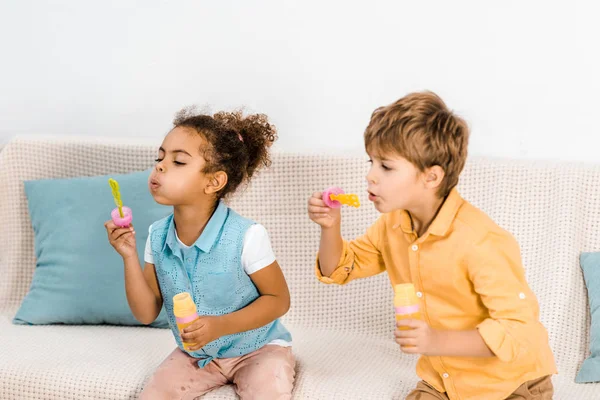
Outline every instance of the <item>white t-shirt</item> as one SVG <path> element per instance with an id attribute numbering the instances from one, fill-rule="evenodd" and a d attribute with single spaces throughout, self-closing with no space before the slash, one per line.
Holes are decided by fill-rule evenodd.
<path id="1" fill-rule="evenodd" d="M 268 234 L 263 225 L 259 224 L 254 224 L 249 227 L 244 236 L 241 260 L 242 265 L 246 273 L 250 275 L 270 265 L 276 260 L 272 248 Z M 150 264 L 154 264 L 154 257 L 151 249 L 150 234 L 152 230 L 152 224 L 149 228 L 149 233 L 145 248 L 144 257 L 144 261 Z M 282 340 L 275 340 L 268 344 L 290 347 L 292 343 Z M 192 247 L 184 244 L 174 232 L 179 245 L 185 249 Z"/>
<path id="2" fill-rule="evenodd" d="M 274 262 L 275 258 L 266 229 L 261 224 L 254 224 L 249 227 L 244 236 L 241 262 L 246 273 L 250 275 L 268 266 Z M 146 263 L 154 264 L 154 260 L 151 248 L 150 237 L 152 226 L 150 226 L 148 238 L 146 242 L 144 260 Z M 185 249 L 191 248 L 180 241 L 176 232 L 175 234 L 176 238 L 180 246 Z"/>

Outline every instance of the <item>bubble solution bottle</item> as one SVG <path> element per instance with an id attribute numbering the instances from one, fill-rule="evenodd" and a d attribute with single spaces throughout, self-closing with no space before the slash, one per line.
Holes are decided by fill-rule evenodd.
<path id="1" fill-rule="evenodd" d="M 396 321 L 407 319 L 421 319 L 418 301 L 415 291 L 414 285 L 411 282 L 406 284 L 398 284 L 394 286 L 394 301 Z M 401 327 L 398 329 L 406 330 L 412 328 L 405 327 Z"/>
<path id="2" fill-rule="evenodd" d="M 189 292 L 183 292 L 175 295 L 173 298 L 173 310 L 178 328 L 181 333 L 184 328 L 192 324 L 199 317 L 197 313 L 196 306 Z M 196 343 L 189 343 L 183 342 L 184 349 L 189 350 L 189 347 Z"/>

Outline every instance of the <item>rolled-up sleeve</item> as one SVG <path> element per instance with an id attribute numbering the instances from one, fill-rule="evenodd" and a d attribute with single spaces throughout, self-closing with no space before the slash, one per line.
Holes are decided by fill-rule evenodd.
<path id="1" fill-rule="evenodd" d="M 474 245 L 473 257 L 468 264 L 469 274 L 475 291 L 480 297 L 483 304 L 488 310 L 489 316 L 479 324 L 477 328 L 485 343 L 500 360 L 506 362 L 511 362 L 521 358 L 535 355 L 536 341 L 543 340 L 542 336 L 546 336 L 546 331 L 538 320 L 539 308 L 536 298 L 527 283 L 521 260 L 519 245 L 509 233 L 489 233 L 479 242 Z"/>
<path id="2" fill-rule="evenodd" d="M 382 234 L 384 224 L 382 215 L 372 226 L 370 226 L 365 234 L 353 240 L 349 241 L 344 240 L 343 243 L 342 253 L 338 265 L 329 278 L 322 275 L 320 268 L 318 254 L 315 268 L 317 277 L 322 282 L 328 284 L 345 284 L 355 279 L 369 277 L 385 271 L 384 263 L 379 248 L 380 238 Z"/>

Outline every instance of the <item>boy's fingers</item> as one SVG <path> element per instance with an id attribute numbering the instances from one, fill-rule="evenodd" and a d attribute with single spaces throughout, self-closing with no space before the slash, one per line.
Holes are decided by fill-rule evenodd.
<path id="1" fill-rule="evenodd" d="M 417 340 L 413 338 L 398 338 L 395 342 L 402 346 L 416 346 L 417 344 Z"/>
<path id="2" fill-rule="evenodd" d="M 421 321 L 412 319 L 406 319 L 404 320 L 399 320 L 396 322 L 396 326 L 399 327 L 404 327 L 413 328 L 413 329 L 419 326 Z"/>
<path id="3" fill-rule="evenodd" d="M 310 218 L 315 219 L 320 219 L 324 218 L 328 216 L 328 214 L 318 213 L 309 213 Z"/>
<path id="4" fill-rule="evenodd" d="M 420 354 L 420 352 L 416 346 L 401 346 L 401 351 L 407 354 Z"/>
<path id="5" fill-rule="evenodd" d="M 326 213 L 330 211 L 330 208 L 326 207 L 318 206 L 314 205 L 310 205 L 308 209 L 310 211 L 308 212 L 319 213 Z"/>
<path id="6" fill-rule="evenodd" d="M 394 333 L 395 337 L 398 338 L 412 338 L 417 337 L 417 333 L 414 329 L 404 330 L 396 329 Z"/>
<path id="7" fill-rule="evenodd" d="M 310 197 L 308 203 L 310 204 L 308 205 L 325 206 L 325 204 L 322 199 L 323 198 Z"/>

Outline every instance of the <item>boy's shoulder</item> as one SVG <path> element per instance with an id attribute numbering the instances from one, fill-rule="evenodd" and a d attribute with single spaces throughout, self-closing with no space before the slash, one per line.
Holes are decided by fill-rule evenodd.
<path id="1" fill-rule="evenodd" d="M 508 231 L 496 223 L 489 215 L 466 200 L 463 199 L 463 203 L 457 212 L 450 234 L 458 237 L 466 243 L 470 243 L 476 246 L 493 243 L 493 247 L 518 247 L 518 243 L 515 237 Z"/>

